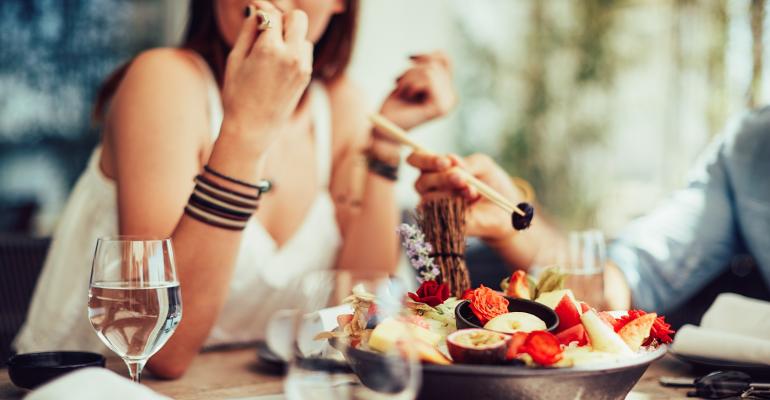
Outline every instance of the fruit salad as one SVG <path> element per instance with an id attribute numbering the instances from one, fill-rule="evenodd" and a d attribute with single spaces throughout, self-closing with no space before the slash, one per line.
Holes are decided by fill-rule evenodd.
<path id="1" fill-rule="evenodd" d="M 510 278 L 504 280 L 499 291 L 483 286 L 466 291 L 460 300 L 449 296 L 444 284 L 431 280 L 424 281 L 419 289 L 406 299 L 411 315 L 404 318 L 383 320 L 374 325 L 367 320 L 376 304 L 371 301 L 372 297 L 364 293 L 355 293 L 349 299 L 355 311 L 351 314 L 338 317 L 339 328 L 324 337 L 349 337 L 351 345 L 363 349 L 383 353 L 392 350 L 394 346 L 404 346 L 417 353 L 423 362 L 435 364 L 490 364 L 564 368 L 602 362 L 612 362 L 639 356 L 671 342 L 673 331 L 662 316 L 638 310 L 619 312 L 600 311 L 576 298 L 572 291 L 564 287 L 564 275 L 556 270 L 546 270 L 536 282 L 523 271 L 515 271 Z M 536 315 L 516 310 L 509 310 L 509 303 L 523 301 L 544 304 L 558 316 L 558 322 L 547 328 L 545 321 Z M 457 330 L 455 309 L 466 303 L 480 324 L 477 328 Z"/>

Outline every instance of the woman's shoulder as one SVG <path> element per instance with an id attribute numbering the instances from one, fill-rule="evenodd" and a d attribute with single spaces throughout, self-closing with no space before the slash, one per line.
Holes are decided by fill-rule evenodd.
<path id="1" fill-rule="evenodd" d="M 184 78 L 184 76 L 201 78 L 203 76 L 199 64 L 200 56 L 192 50 L 177 48 L 166 47 L 164 48 L 155 48 L 146 50 L 138 54 L 131 63 L 128 71 L 181 74 Z"/>
<path id="2" fill-rule="evenodd" d="M 199 97 L 205 99 L 206 91 L 206 78 L 195 53 L 189 50 L 174 48 L 155 48 L 143 52 L 136 56 L 130 63 L 115 95 L 116 99 L 126 96 L 130 97 L 139 96 L 156 96 L 161 98 L 172 97 L 182 100 Z"/>

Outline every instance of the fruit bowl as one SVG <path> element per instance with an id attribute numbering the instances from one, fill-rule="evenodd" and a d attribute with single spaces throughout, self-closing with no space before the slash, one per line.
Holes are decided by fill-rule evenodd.
<path id="1" fill-rule="evenodd" d="M 505 296 L 509 303 L 508 308 L 508 312 L 522 312 L 531 314 L 541 319 L 545 323 L 547 331 L 554 331 L 557 327 L 559 323 L 559 319 L 556 313 L 552 309 L 547 306 L 537 302 L 529 300 L 509 297 Z M 478 319 L 471 310 L 469 301 L 465 300 L 458 304 L 455 309 L 456 325 L 458 329 L 484 328 Z"/>
<path id="2" fill-rule="evenodd" d="M 534 368 L 519 366 L 497 365 L 474 365 L 464 364 L 442 365 L 423 364 L 422 369 L 422 381 L 417 400 L 459 400 L 478 399 L 493 400 L 516 399 L 581 399 L 604 400 L 624 399 L 640 379 L 651 363 L 665 355 L 666 347 L 662 346 L 654 350 L 626 360 L 603 364 L 594 364 L 582 367 L 560 368 Z M 382 379 L 377 377 L 381 374 L 384 355 L 370 351 L 353 348 L 349 348 L 344 353 L 354 371 L 359 377 L 364 385 L 372 385 L 382 391 Z"/>
<path id="3" fill-rule="evenodd" d="M 423 365 L 422 384 L 417 398 L 421 400 L 514 399 L 583 399 L 601 400 L 624 399 L 639 380 L 652 362 L 662 357 L 666 352 L 666 347 L 662 346 L 654 350 L 626 360 L 605 364 L 598 364 L 582 367 L 560 368 L 532 368 L 512 366 L 470 365 L 459 364 L 449 365 Z"/>

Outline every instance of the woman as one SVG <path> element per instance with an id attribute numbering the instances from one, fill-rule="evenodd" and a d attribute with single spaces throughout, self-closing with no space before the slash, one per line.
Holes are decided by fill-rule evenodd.
<path id="1" fill-rule="evenodd" d="M 278 2 L 231 0 L 192 0 L 187 36 L 181 49 L 157 49 L 144 52 L 106 82 L 96 108 L 103 116 L 103 139 L 71 195 L 33 299 L 28 318 L 16 342 L 18 351 L 80 349 L 103 351 L 85 316 L 89 258 L 97 237 L 120 234 L 173 238 L 184 305 L 184 318 L 169 342 L 148 363 L 149 370 L 162 377 L 179 377 L 202 346 L 260 339 L 272 310 L 290 307 L 293 297 L 284 288 L 289 280 L 312 268 L 363 268 L 391 271 L 396 265 L 398 246 L 393 230 L 397 223 L 393 184 L 398 148 L 370 129 L 359 91 L 344 74 L 351 53 L 358 0 L 289 0 Z M 439 54 L 413 56 L 413 66 L 401 76 L 379 111 L 405 127 L 412 127 L 446 113 L 455 101 L 447 59 Z M 369 160 L 360 200 L 351 188 L 359 158 L 365 151 Z M 254 184 L 264 177 L 273 181 L 274 189 L 262 196 Z M 216 208 L 203 198 L 219 202 Z"/>

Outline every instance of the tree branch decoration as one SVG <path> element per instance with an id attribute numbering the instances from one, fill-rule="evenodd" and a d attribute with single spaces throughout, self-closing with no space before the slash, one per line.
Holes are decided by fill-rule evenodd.
<path id="1" fill-rule="evenodd" d="M 417 223 L 433 250 L 431 255 L 437 264 L 440 271 L 440 281 L 449 285 L 451 295 L 460 298 L 465 290 L 470 289 L 471 283 L 465 260 L 465 217 L 466 205 L 464 200 L 460 198 L 448 198 L 427 202 L 418 207 L 417 216 Z"/>

